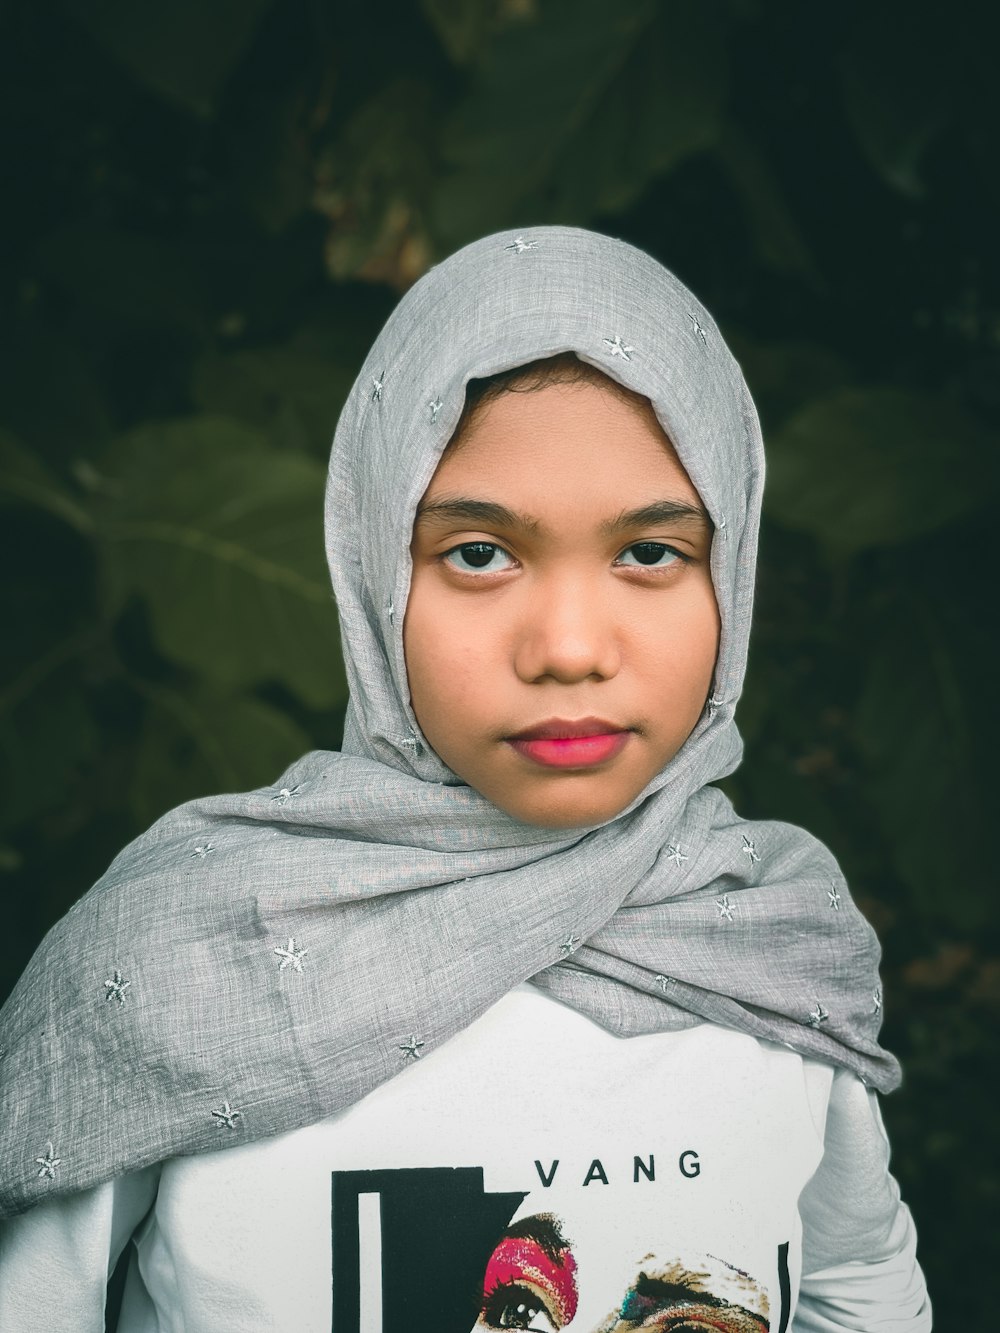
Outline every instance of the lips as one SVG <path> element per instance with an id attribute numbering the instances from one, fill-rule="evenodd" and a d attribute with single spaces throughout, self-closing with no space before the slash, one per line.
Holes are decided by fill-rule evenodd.
<path id="1" fill-rule="evenodd" d="M 624 749 L 631 737 L 631 732 L 603 719 L 587 718 L 573 721 L 553 719 L 526 729 L 509 740 L 512 748 L 529 761 L 549 768 L 578 769 L 595 767 L 612 759 Z"/>
<path id="2" fill-rule="evenodd" d="M 622 733 L 628 729 L 600 718 L 588 717 L 573 721 L 555 718 L 523 730 L 509 739 L 516 741 L 566 739 Z"/>

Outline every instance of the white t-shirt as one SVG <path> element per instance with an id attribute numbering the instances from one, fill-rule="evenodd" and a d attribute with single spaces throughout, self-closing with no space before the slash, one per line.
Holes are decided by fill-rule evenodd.
<path id="1" fill-rule="evenodd" d="M 852 1075 L 715 1025 L 622 1040 L 526 984 L 512 992 L 473 1025 L 427 1056 L 401 1051 L 402 1074 L 342 1114 L 289 1134 L 206 1155 L 175 1159 L 72 1197 L 54 1200 L 0 1227 L 0 1329 L 14 1333 L 100 1333 L 107 1276 L 131 1236 L 134 1247 L 119 1328 L 122 1333 L 232 1333 L 293 1330 L 297 1333 L 464 1333 L 476 1327 L 615 1333 L 636 1329 L 795 1333 L 916 1333 L 932 1327 L 911 1219 L 887 1170 L 888 1149 L 874 1097 Z M 238 1144 L 240 1121 L 218 1129 Z"/>

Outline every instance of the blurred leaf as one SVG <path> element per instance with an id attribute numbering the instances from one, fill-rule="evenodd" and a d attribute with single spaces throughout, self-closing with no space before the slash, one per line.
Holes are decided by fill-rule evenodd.
<path id="1" fill-rule="evenodd" d="M 72 663 L 79 674 L 83 658 L 89 659 L 102 635 L 102 628 L 94 624 L 94 546 L 88 535 L 82 535 L 76 521 L 66 522 L 59 503 L 51 504 L 50 479 L 42 477 L 42 504 L 9 504 L 0 510 L 0 566 L 8 575 L 0 580 L 0 624 L 4 628 L 0 656 L 0 713 L 8 716 L 30 701 L 35 692 L 53 692 L 52 677 Z M 0 436 L 0 507 L 4 504 L 4 442 Z"/>
<path id="2" fill-rule="evenodd" d="M 17 850 L 8 844 L 0 842 L 0 873 L 10 873 L 19 869 L 23 863 L 23 858 Z"/>
<path id="3" fill-rule="evenodd" d="M 434 177 L 435 101 L 432 89 L 418 79 L 408 78 L 390 82 L 355 110 L 319 163 L 314 204 L 333 223 L 324 250 L 328 270 L 337 279 L 353 277 L 385 282 L 402 291 L 424 272 L 431 259 L 423 218 L 424 203 Z"/>
<path id="4" fill-rule="evenodd" d="M 602 106 L 621 124 L 611 88 L 654 14 L 655 6 L 647 0 L 625 6 L 610 6 L 598 0 L 550 0 L 538 9 L 536 20 L 508 28 L 491 41 L 471 71 L 469 92 L 454 112 L 445 131 L 443 149 L 452 171 L 437 182 L 433 208 L 434 229 L 446 246 L 465 241 L 523 215 L 527 200 L 546 183 L 570 140 Z M 622 87 L 615 94 L 630 104 L 637 90 Z"/>
<path id="5" fill-rule="evenodd" d="M 46 671 L 42 662 L 36 688 L 14 690 L 17 699 L 7 706 L 6 696 L 0 700 L 0 771 L 5 776 L 0 804 L 0 828 L 13 831 L 38 814 L 63 805 L 79 782 L 81 770 L 98 752 L 101 740 L 78 671 Z M 56 647 L 51 657 L 54 665 L 72 658 L 79 645 L 73 640 Z"/>
<path id="6" fill-rule="evenodd" d="M 458 65 L 464 65 L 480 50 L 486 37 L 495 29 L 503 5 L 496 0 L 420 0 L 420 6 L 453 62 Z"/>
<path id="7" fill-rule="evenodd" d="M 32 453 L 5 431 L 0 430 L 0 505 L 19 502 L 42 509 L 60 518 L 81 534 L 91 533 L 93 525 L 90 516 L 47 467 Z"/>
<path id="8" fill-rule="evenodd" d="M 768 483 L 765 502 L 768 514 L 789 528 L 810 533 L 835 553 L 847 554 L 871 547 L 895 545 L 935 529 L 986 501 L 998 482 L 998 454 L 981 427 L 947 399 L 929 394 L 886 389 L 849 389 L 808 405 L 771 437 L 768 453 Z"/>
<path id="9" fill-rule="evenodd" d="M 140 82 L 197 115 L 210 116 L 215 109 L 226 80 L 248 46 L 262 16 L 272 0 L 170 0 L 170 4 L 138 5 L 127 0 L 66 0 L 69 9 Z"/>
<path id="10" fill-rule="evenodd" d="M 142 691 L 149 705 L 139 741 L 129 793 L 130 805 L 137 822 L 144 825 L 185 800 L 221 791 L 242 791 L 269 783 L 309 747 L 308 737 L 289 717 L 258 699 L 197 684 L 187 692 L 143 685 Z"/>
<path id="11" fill-rule="evenodd" d="M 196 401 L 205 411 L 238 419 L 265 431 L 279 445 L 327 455 L 338 415 L 356 374 L 359 349 L 364 338 L 355 327 L 338 329 L 305 327 L 284 345 L 243 349 L 227 353 L 211 352 L 196 367 L 194 389 Z"/>
<path id="12" fill-rule="evenodd" d="M 951 23 L 946 34 L 939 32 L 940 13 L 902 0 L 894 0 L 866 9 L 840 61 L 847 117 L 867 157 L 888 183 L 905 194 L 918 197 L 925 190 L 920 171 L 925 154 L 946 123 L 949 114 L 948 77 L 953 74 L 954 34 Z"/>
<path id="13" fill-rule="evenodd" d="M 50 233 L 38 246 L 36 257 L 40 272 L 71 292 L 88 311 L 99 311 L 119 322 L 143 328 L 168 328 L 193 335 L 203 332 L 208 323 L 201 286 L 192 269 L 185 263 L 180 249 L 155 238 L 96 223 L 80 222 Z"/>
<path id="14" fill-rule="evenodd" d="M 728 84 L 728 55 L 725 29 L 717 6 L 704 0 L 675 0 L 669 5 L 660 5 L 604 96 L 591 108 L 589 116 L 551 163 L 551 178 L 542 189 L 548 217 L 585 220 L 597 213 L 619 213 L 635 201 L 652 179 L 670 169 L 691 154 L 713 144 L 721 131 Z"/>
<path id="15" fill-rule="evenodd" d="M 792 412 L 814 399 L 826 397 L 852 382 L 855 374 L 845 360 L 830 348 L 804 340 L 768 342 L 751 340 L 738 333 L 727 332 L 727 340 L 753 390 L 754 400 L 765 422 L 765 440 L 770 439 L 770 432 Z"/>
<path id="16" fill-rule="evenodd" d="M 807 242 L 790 209 L 778 180 L 758 145 L 736 120 L 730 119 L 719 142 L 718 158 L 743 204 L 757 253 L 765 264 L 780 272 L 794 273 L 808 279 L 813 286 L 822 285 L 819 272 Z"/>
<path id="17" fill-rule="evenodd" d="M 270 233 L 279 232 L 309 207 L 313 186 L 312 145 L 304 117 L 301 97 L 293 94 L 270 104 L 259 99 L 249 123 L 244 122 L 234 152 L 238 165 L 234 167 L 234 187 L 239 189 L 255 216 Z"/>
<path id="18" fill-rule="evenodd" d="M 62 462 L 73 457 L 78 451 L 107 439 L 109 431 L 106 405 L 82 349 L 43 322 L 41 311 L 14 316 L 5 329 L 5 355 L 0 361 L 0 410 L 4 423 L 27 444 L 43 449 L 46 458 Z"/>
<path id="19" fill-rule="evenodd" d="M 323 466 L 303 455 L 275 451 L 255 432 L 223 418 L 199 417 L 143 427 L 120 439 L 102 465 L 119 486 L 120 495 L 101 501 L 99 523 L 112 605 L 119 605 L 132 592 L 148 602 L 156 641 L 166 656 L 211 680 L 234 686 L 277 680 L 314 707 L 330 707 L 342 698 L 345 688 L 337 636 L 337 621 L 323 557 L 322 530 Z"/>
<path id="20" fill-rule="evenodd" d="M 965 647 L 952 628 L 945 630 L 931 604 L 909 597 L 899 613 L 885 624 L 883 636 L 871 652 L 871 666 L 855 719 L 857 744 L 869 763 L 868 789 L 878 812 L 897 871 L 914 892 L 921 911 L 937 916 L 944 914 L 954 924 L 966 928 L 983 924 L 994 915 L 993 897 L 982 890 L 989 871 L 986 850 L 987 827 L 982 800 L 984 790 L 973 754 L 971 704 L 961 687 L 957 659 Z"/>

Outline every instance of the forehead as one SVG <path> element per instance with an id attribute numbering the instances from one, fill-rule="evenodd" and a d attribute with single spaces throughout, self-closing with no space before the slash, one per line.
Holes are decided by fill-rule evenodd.
<path id="1" fill-rule="evenodd" d="M 471 378 L 466 385 L 464 408 L 454 431 L 450 447 L 458 441 L 472 418 L 482 407 L 507 393 L 531 393 L 552 385 L 567 386 L 589 383 L 651 412 L 652 406 L 644 395 L 629 388 L 587 361 L 581 360 L 575 353 L 567 352 L 548 357 L 540 358 L 484 378 Z"/>
<path id="2" fill-rule="evenodd" d="M 485 423 L 495 430 L 498 423 L 529 421 L 533 418 L 576 417 L 588 415 L 610 417 L 642 423 L 672 451 L 673 447 L 659 422 L 648 398 L 629 389 L 590 366 L 577 362 L 578 369 L 569 368 L 560 357 L 547 361 L 532 363 L 526 376 L 520 370 L 485 381 L 471 381 L 467 388 L 466 407 L 444 453 L 459 451 L 482 432 Z"/>
<path id="3" fill-rule="evenodd" d="M 570 383 L 548 383 L 536 388 L 508 390 L 482 403 L 466 418 L 442 456 L 425 495 L 429 497 L 458 484 L 476 483 L 498 486 L 523 498 L 536 495 L 556 505 L 561 497 L 552 488 L 558 485 L 564 499 L 602 490 L 608 495 L 646 489 L 661 491 L 665 482 L 678 497 L 696 504 L 698 495 L 648 401 L 641 396 L 589 380 Z"/>

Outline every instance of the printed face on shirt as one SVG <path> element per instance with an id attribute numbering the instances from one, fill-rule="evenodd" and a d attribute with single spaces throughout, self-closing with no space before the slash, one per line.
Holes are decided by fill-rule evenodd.
<path id="1" fill-rule="evenodd" d="M 663 1262 L 650 1252 L 623 1289 L 609 1265 L 578 1267 L 573 1247 L 556 1215 L 545 1213 L 523 1218 L 509 1227 L 495 1248 L 484 1277 L 482 1308 L 475 1329 L 486 1330 L 515 1328 L 547 1333 L 577 1328 L 576 1317 L 581 1308 L 608 1310 L 606 1315 L 586 1324 L 591 1333 L 633 1333 L 638 1329 L 667 1333 L 695 1333 L 700 1329 L 718 1333 L 768 1333 L 768 1298 L 750 1276 L 712 1258 L 690 1268 L 678 1261 Z"/>
<path id="2" fill-rule="evenodd" d="M 502 394 L 476 411 L 438 467 L 418 509 L 412 544 L 413 575 L 403 631 L 412 705 L 426 739 L 453 772 L 501 808 L 526 823 L 555 828 L 581 827 L 606 821 L 622 811 L 681 747 L 705 708 L 718 648 L 719 619 L 709 566 L 712 531 L 704 506 L 647 402 L 586 381 Z"/>

